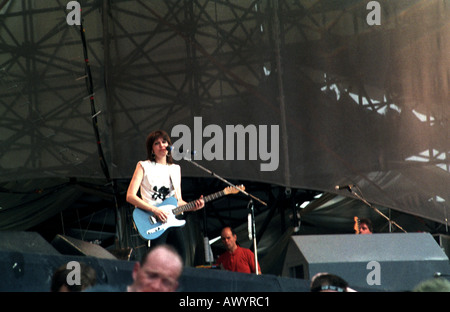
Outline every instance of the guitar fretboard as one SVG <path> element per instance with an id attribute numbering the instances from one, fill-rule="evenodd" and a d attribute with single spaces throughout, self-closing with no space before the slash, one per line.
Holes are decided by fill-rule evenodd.
<path id="1" fill-rule="evenodd" d="M 176 207 L 172 211 L 174 215 L 177 215 L 185 211 L 187 211 L 195 207 L 195 200 L 184 205 Z M 203 198 L 204 202 L 206 203 L 212 200 L 214 200 L 219 198 L 225 195 L 225 193 L 222 189 L 222 191 L 217 192 L 204 197 Z"/>

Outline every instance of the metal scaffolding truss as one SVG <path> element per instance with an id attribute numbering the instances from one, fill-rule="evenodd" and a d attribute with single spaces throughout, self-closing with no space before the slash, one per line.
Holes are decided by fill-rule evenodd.
<path id="1" fill-rule="evenodd" d="M 289 58 L 298 47 L 314 46 L 327 37 L 336 42 L 326 54 L 338 53 L 341 41 L 352 35 L 368 32 L 370 27 L 366 22 L 367 11 L 365 1 L 345 1 L 338 4 L 327 1 L 179 1 L 80 1 L 90 67 L 92 71 L 95 93 L 90 95 L 86 86 L 87 76 L 79 27 L 67 25 L 65 1 L 58 1 L 52 4 L 34 1 L 8 2 L 2 6 L 1 52 L 0 75 L 2 99 L 2 146 L 0 165 L 6 172 L 1 179 L 16 178 L 17 167 L 27 168 L 24 176 L 41 175 L 40 169 L 44 169 L 48 175 L 84 175 L 98 177 L 102 175 L 100 170 L 91 170 L 97 166 L 96 143 L 92 131 L 92 117 L 98 113 L 103 144 L 108 152 L 110 166 L 114 167 L 114 158 L 111 154 L 126 140 L 149 129 L 164 127 L 169 116 L 199 115 L 204 109 L 211 109 L 225 102 L 240 101 L 250 94 L 279 108 L 284 97 L 283 81 L 297 78 L 285 75 L 284 66 L 292 66 L 319 88 L 329 91 L 331 86 L 344 85 L 341 92 L 353 92 L 361 105 L 377 111 L 393 104 L 401 110 L 408 112 L 401 102 L 391 98 L 395 92 L 376 85 L 376 81 L 358 81 L 359 74 L 347 76 L 340 72 L 328 72 L 319 64 L 304 62 L 298 65 Z M 417 109 L 429 121 L 446 123 L 445 114 Z M 274 99 L 269 99 L 259 91 L 269 80 L 274 90 Z M 90 110 L 89 97 L 94 96 L 96 111 Z M 396 7 L 392 8 L 392 16 L 396 16 Z M 375 90 L 370 95 L 366 87 Z M 438 148 L 440 154 L 447 154 Z"/>
<path id="2" fill-rule="evenodd" d="M 2 8 L 0 44 L 1 62 L 0 68 L 1 104 L 2 115 L 1 124 L 1 147 L 0 165 L 4 174 L 2 180 L 21 178 L 50 176 L 63 176 L 69 172 L 73 173 L 91 170 L 97 166 L 89 166 L 85 161 L 90 158 L 95 144 L 93 137 L 87 94 L 83 78 L 84 74 L 82 51 L 80 47 L 80 37 L 73 28 L 67 26 L 65 18 L 65 6 L 55 4 L 51 7 L 35 1 L 9 2 Z M 27 172 L 20 175 L 24 168 Z"/>

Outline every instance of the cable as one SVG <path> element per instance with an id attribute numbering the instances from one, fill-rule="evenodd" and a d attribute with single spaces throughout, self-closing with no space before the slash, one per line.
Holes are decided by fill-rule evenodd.
<path id="1" fill-rule="evenodd" d="M 94 91 L 92 75 L 90 68 L 86 40 L 85 35 L 85 31 L 82 22 L 80 26 L 80 31 L 83 48 L 85 64 L 86 78 L 85 78 L 88 91 L 88 96 L 90 101 L 91 109 L 92 122 L 95 136 L 97 141 L 97 149 L 102 170 L 108 182 L 111 182 L 111 179 L 108 167 L 105 159 L 99 132 L 97 117 L 100 112 L 96 112 L 94 97 Z"/>

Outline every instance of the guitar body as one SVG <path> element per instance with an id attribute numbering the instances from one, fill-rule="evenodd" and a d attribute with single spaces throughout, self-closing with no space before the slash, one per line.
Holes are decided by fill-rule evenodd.
<path id="1" fill-rule="evenodd" d="M 136 207 L 133 212 L 133 221 L 141 237 L 148 240 L 152 240 L 160 237 L 169 227 L 180 227 L 185 225 L 186 221 L 177 219 L 176 216 L 182 212 L 187 211 L 195 207 L 195 201 L 177 207 L 178 202 L 175 197 L 169 197 L 161 203 L 157 205 L 157 207 L 166 211 L 169 215 L 167 220 L 164 224 L 156 218 L 153 213 Z M 205 203 L 211 200 L 213 200 L 225 195 L 238 193 L 240 190 L 244 190 L 245 186 L 239 186 L 237 187 L 228 187 L 223 190 L 207 196 L 203 198 Z"/>
<path id="2" fill-rule="evenodd" d="M 168 216 L 167 222 L 163 223 L 156 218 L 153 213 L 139 208 L 135 208 L 133 212 L 133 219 L 137 229 L 140 235 L 145 239 L 149 240 L 153 240 L 161 236 L 168 228 L 173 227 L 180 227 L 185 225 L 186 221 L 177 219 L 172 211 L 177 207 L 177 201 L 175 197 L 169 197 L 161 203 L 157 205 L 157 207 L 164 210 L 169 213 L 169 218 Z"/>

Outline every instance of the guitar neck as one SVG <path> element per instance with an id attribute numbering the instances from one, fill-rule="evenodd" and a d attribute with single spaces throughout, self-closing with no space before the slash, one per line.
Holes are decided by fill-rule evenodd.
<path id="1" fill-rule="evenodd" d="M 181 206 L 179 206 L 177 207 L 172 210 L 173 214 L 176 215 L 183 213 L 182 212 L 190 210 L 195 207 L 195 201 L 193 201 Z M 225 193 L 222 189 L 222 191 L 217 192 L 204 197 L 203 198 L 204 202 L 206 203 L 212 200 L 218 199 L 219 198 L 225 195 Z"/>

